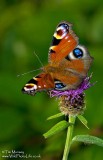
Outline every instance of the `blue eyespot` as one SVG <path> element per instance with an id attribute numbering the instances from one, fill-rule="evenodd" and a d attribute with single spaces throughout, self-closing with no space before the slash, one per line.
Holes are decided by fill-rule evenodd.
<path id="1" fill-rule="evenodd" d="M 65 87 L 66 86 L 62 83 L 58 83 L 60 82 L 56 83 L 55 84 L 55 89 L 61 89 Z"/>
<path id="2" fill-rule="evenodd" d="M 83 51 L 79 48 L 75 48 L 73 51 L 73 53 L 76 58 L 80 58 L 83 57 Z"/>

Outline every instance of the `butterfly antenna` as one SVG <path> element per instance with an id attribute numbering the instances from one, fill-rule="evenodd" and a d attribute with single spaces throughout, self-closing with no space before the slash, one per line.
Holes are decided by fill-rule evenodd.
<path id="1" fill-rule="evenodd" d="M 22 74 L 17 75 L 17 77 L 19 77 L 32 72 L 39 70 L 41 70 L 41 68 L 33 70 L 32 71 L 26 72 Z"/>
<path id="2" fill-rule="evenodd" d="M 32 71 L 26 72 L 22 74 L 17 75 L 17 77 L 19 77 L 32 72 L 39 70 L 41 70 L 41 68 L 33 70 Z M 44 68 L 43 64 L 38 56 L 35 52 L 34 50 L 34 55 L 36 56 L 42 67 L 43 68 Z"/>
<path id="3" fill-rule="evenodd" d="M 44 67 L 42 62 L 41 61 L 39 57 L 34 50 L 34 54 L 37 58 L 42 67 Z"/>

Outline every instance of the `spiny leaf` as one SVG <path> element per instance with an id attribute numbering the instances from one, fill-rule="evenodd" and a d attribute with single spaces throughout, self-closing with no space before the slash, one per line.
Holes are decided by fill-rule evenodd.
<path id="1" fill-rule="evenodd" d="M 63 113 L 59 113 L 57 114 L 56 114 L 47 118 L 47 120 L 55 119 L 56 118 L 60 117 L 64 115 Z"/>
<path id="2" fill-rule="evenodd" d="M 57 123 L 57 124 L 52 127 L 49 131 L 42 135 L 46 138 L 47 138 L 63 130 L 69 126 L 70 124 L 66 121 L 64 120 Z"/>
<path id="3" fill-rule="evenodd" d="M 82 115 L 79 115 L 77 116 L 79 120 L 83 123 L 85 127 L 89 129 L 89 127 L 87 125 L 88 122 L 87 121 Z"/>
<path id="4" fill-rule="evenodd" d="M 79 135 L 75 136 L 72 140 L 73 143 L 75 141 L 82 142 L 90 144 L 93 144 L 103 147 L 103 140 L 97 137 L 88 135 Z"/>

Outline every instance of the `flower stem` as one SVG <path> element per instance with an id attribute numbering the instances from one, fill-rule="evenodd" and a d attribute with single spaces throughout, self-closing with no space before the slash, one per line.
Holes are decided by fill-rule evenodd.
<path id="1" fill-rule="evenodd" d="M 68 127 L 66 140 L 65 145 L 64 151 L 63 158 L 62 160 L 67 160 L 68 158 L 69 153 L 72 139 L 73 130 L 76 117 L 77 116 L 71 115 L 69 115 L 69 120 L 70 126 Z"/>

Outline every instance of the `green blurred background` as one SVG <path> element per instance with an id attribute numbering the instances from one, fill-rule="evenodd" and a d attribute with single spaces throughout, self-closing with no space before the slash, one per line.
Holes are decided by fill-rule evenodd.
<path id="1" fill-rule="evenodd" d="M 23 151 L 27 154 L 36 155 L 40 155 L 42 160 L 58 160 L 62 159 L 63 150 L 66 136 L 66 131 L 60 133 L 46 140 L 43 138 L 42 134 L 44 133 L 60 120 L 46 121 L 47 117 L 59 112 L 58 103 L 55 99 L 50 99 L 48 95 L 44 92 L 36 94 L 34 97 L 27 95 L 21 93 L 21 89 L 27 81 L 40 72 L 31 73 L 17 78 L 17 75 L 36 69 L 40 68 L 41 66 L 33 52 L 36 52 L 44 65 L 48 63 L 48 49 L 56 26 L 60 21 L 65 20 L 73 23 L 73 28 L 80 39 L 80 43 L 86 45 L 94 59 L 94 61 L 90 72 L 93 72 L 92 82 L 98 81 L 94 87 L 86 91 L 86 102 L 87 108 L 84 115 L 88 121 L 90 129 L 88 131 L 77 119 L 74 134 L 91 134 L 103 138 L 103 1 L 101 0 L 96 1 L 92 0 L 55 0 L 0 0 L 0 70 L 1 68 L 0 77 L 0 98 L 1 102 L 0 109 L 0 160 L 8 159 L 2 157 L 5 150 L 9 151 L 13 150 L 18 151 Z M 87 145 L 79 143 L 75 143 L 71 148 L 70 157 L 71 160 L 101 160 L 103 156 L 103 148 L 96 146 Z"/>

